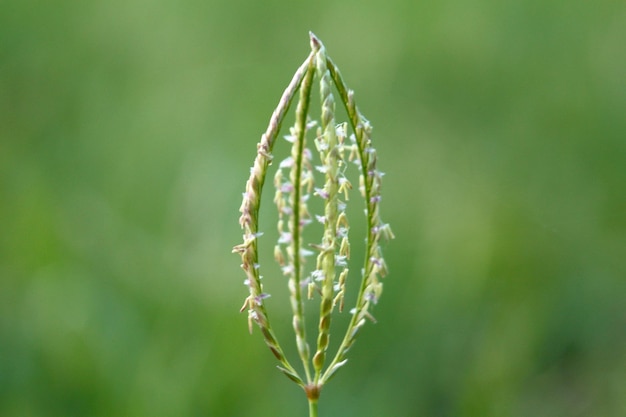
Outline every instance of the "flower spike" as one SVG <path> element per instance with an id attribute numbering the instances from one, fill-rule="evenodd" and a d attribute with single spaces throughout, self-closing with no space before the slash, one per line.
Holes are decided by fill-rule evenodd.
<path id="1" fill-rule="evenodd" d="M 317 401 L 322 388 L 347 361 L 346 354 L 352 346 L 360 329 L 368 319 L 376 322 L 369 309 L 379 301 L 382 290 L 382 279 L 387 273 L 387 266 L 382 255 L 381 240 L 394 238 L 390 227 L 380 219 L 382 173 L 377 168 L 377 154 L 372 144 L 372 126 L 357 108 L 353 91 L 348 89 L 335 64 L 328 56 L 324 44 L 310 32 L 311 53 L 295 73 L 271 116 L 266 132 L 262 135 L 243 195 L 239 221 L 243 231 L 243 242 L 232 248 L 241 258 L 241 266 L 246 275 L 245 283 L 249 292 L 240 311 L 248 310 L 248 329 L 258 326 L 267 346 L 280 363 L 278 369 L 304 389 L 309 401 L 310 417 L 317 416 Z M 262 234 L 259 230 L 259 212 L 264 184 L 274 158 L 273 149 L 287 113 L 297 95 L 295 122 L 284 137 L 291 150 L 290 154 L 275 164 L 276 169 L 273 175 L 274 201 L 277 211 L 278 240 L 273 245 L 273 256 L 287 280 L 297 352 L 302 364 L 303 375 L 291 365 L 273 331 L 267 309 L 269 295 L 261 280 L 258 248 Z M 353 169 L 359 179 L 358 193 L 363 199 L 366 227 L 366 243 L 363 266 L 355 304 L 350 310 L 351 318 L 338 349 L 327 364 L 327 356 L 335 307 L 340 312 L 344 310 L 347 280 L 350 273 L 350 222 L 346 210 L 353 188 L 348 176 Z M 315 351 L 311 352 L 305 322 L 306 306 L 319 296 L 319 313 Z M 320 105 L 319 122 L 311 117 L 311 97 L 315 80 L 319 83 Z M 348 122 L 337 123 L 335 110 L 337 100 L 346 108 Z M 319 239 L 311 239 L 308 227 L 311 223 L 319 223 L 323 231 Z M 313 199 L 323 207 L 323 213 L 312 213 L 308 203 Z"/>

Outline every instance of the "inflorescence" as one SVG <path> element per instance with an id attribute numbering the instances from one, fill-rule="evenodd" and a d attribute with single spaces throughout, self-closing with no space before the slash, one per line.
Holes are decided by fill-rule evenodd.
<path id="1" fill-rule="evenodd" d="M 281 98 L 257 147 L 257 154 L 243 195 L 240 224 L 244 232 L 242 242 L 232 250 L 240 255 L 249 293 L 241 310 L 247 310 L 250 332 L 255 324 L 260 328 L 266 343 L 281 364 L 279 369 L 305 389 L 310 402 L 316 402 L 322 387 L 347 360 L 346 355 L 366 319 L 374 320 L 369 308 L 378 302 L 382 292 L 381 278 L 388 273 L 379 242 L 394 237 L 389 225 L 380 219 L 381 184 L 383 175 L 377 168 L 377 154 L 371 143 L 372 125 L 356 108 L 353 91 L 347 88 L 337 68 L 328 56 L 321 41 L 311 33 L 311 53 L 297 71 Z M 264 301 L 270 295 L 263 290 L 258 257 L 259 213 L 262 191 L 269 167 L 273 162 L 272 151 L 285 116 L 299 89 L 299 94 L 294 125 L 284 137 L 291 146 L 291 154 L 279 163 L 273 179 L 275 204 L 278 212 L 278 240 L 274 249 L 274 257 L 288 281 L 296 345 L 305 372 L 302 376 L 288 361 L 272 329 Z M 357 167 L 359 179 L 358 189 L 365 202 L 366 236 L 366 253 L 355 305 L 350 311 L 352 317 L 339 348 L 328 364 L 327 359 L 332 312 L 336 308 L 342 312 L 345 303 L 346 283 L 349 273 L 350 246 L 349 235 L 350 226 L 346 209 L 353 186 L 345 174 L 350 166 Z M 317 341 L 313 353 L 307 340 L 304 309 L 305 301 L 320 297 Z M 321 106 L 320 122 L 310 119 L 310 100 L 314 80 L 318 80 Z M 324 226 L 321 241 L 304 244 L 303 230 L 314 221 Z M 345 107 L 349 121 L 340 123 L 335 120 L 335 97 L 333 90 L 337 92 L 339 100 Z M 323 204 L 323 213 L 311 214 L 308 203 L 316 197 Z M 313 147 L 306 139 L 312 136 Z"/>

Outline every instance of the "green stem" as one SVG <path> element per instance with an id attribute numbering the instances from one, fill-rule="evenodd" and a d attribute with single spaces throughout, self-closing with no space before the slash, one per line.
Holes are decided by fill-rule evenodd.
<path id="1" fill-rule="evenodd" d="M 356 334 L 359 328 L 360 319 L 358 312 L 363 304 L 363 300 L 367 283 L 367 272 L 370 268 L 370 258 L 369 254 L 375 244 L 375 238 L 372 232 L 374 225 L 375 227 L 372 210 L 369 203 L 370 199 L 371 188 L 367 179 L 365 182 L 365 196 L 368 228 L 366 242 L 366 253 L 364 269 L 365 273 L 362 278 L 357 296 L 357 300 L 355 304 L 357 313 L 353 314 L 341 344 L 323 376 L 320 382 L 325 383 L 335 373 L 337 365 L 345 359 L 345 355 L 354 342 Z M 361 116 L 350 96 L 351 92 L 347 87 L 333 61 L 327 57 L 327 65 L 329 72 L 343 104 L 347 112 L 350 124 L 355 134 L 361 162 L 361 174 L 365 180 L 368 178 L 365 148 L 368 144 L 363 136 L 363 130 L 359 128 L 361 121 Z"/>
<path id="2" fill-rule="evenodd" d="M 318 415 L 318 411 L 317 413 L 318 407 L 317 408 L 318 403 L 318 400 L 316 399 L 309 399 L 309 417 L 317 417 Z"/>
<path id="3" fill-rule="evenodd" d="M 318 140 L 326 146 L 319 148 L 320 159 L 326 171 L 326 180 L 323 191 L 327 194 L 323 197 L 325 201 L 324 214 L 324 229 L 321 252 L 318 257 L 317 268 L 323 272 L 321 291 L 320 316 L 318 330 L 317 350 L 313 358 L 313 365 L 315 372 L 314 383 L 318 383 L 323 370 L 327 349 L 329 344 L 331 316 L 334 296 L 333 290 L 336 273 L 335 254 L 337 247 L 337 219 L 339 214 L 338 203 L 339 152 L 337 148 L 338 144 L 336 133 L 335 114 L 335 103 L 331 88 L 332 82 L 330 74 L 327 68 L 327 59 L 323 45 L 318 50 L 316 56 L 316 63 L 318 75 L 320 79 L 321 123 L 322 137 Z"/>
<path id="4" fill-rule="evenodd" d="M 304 385 L 302 379 L 290 364 L 272 330 L 265 306 L 260 300 L 262 300 L 263 291 L 260 274 L 258 268 L 258 250 L 257 246 L 259 211 L 261 200 L 261 194 L 267 172 L 272 159 L 272 152 L 274 144 L 284 118 L 290 106 L 294 96 L 310 66 L 316 53 L 312 52 L 296 72 L 293 78 L 281 97 L 278 105 L 272 115 L 267 129 L 257 147 L 257 155 L 246 186 L 241 211 L 240 223 L 244 231 L 244 242 L 234 247 L 233 252 L 239 253 L 242 258 L 242 268 L 247 272 L 250 295 L 246 300 L 242 309 L 249 308 L 249 324 L 251 330 L 252 322 L 256 322 L 259 326 L 266 344 L 283 366 L 278 368 L 291 379 L 300 385 Z"/>
<path id="5" fill-rule="evenodd" d="M 297 137 L 294 142 L 293 153 L 294 163 L 291 180 L 294 187 L 291 203 L 293 210 L 291 230 L 293 235 L 292 246 L 292 253 L 294 270 L 292 278 L 293 282 L 291 292 L 293 316 L 293 325 L 296 337 L 297 347 L 304 369 L 307 382 L 311 382 L 311 374 L 309 364 L 309 348 L 306 338 L 305 322 L 301 283 L 302 267 L 301 251 L 302 241 L 301 230 L 302 186 L 303 155 L 305 150 L 305 141 L 307 118 L 310 100 L 310 96 L 315 69 L 313 59 L 311 59 L 308 69 L 301 84 L 300 97 L 296 111 L 296 133 Z"/>

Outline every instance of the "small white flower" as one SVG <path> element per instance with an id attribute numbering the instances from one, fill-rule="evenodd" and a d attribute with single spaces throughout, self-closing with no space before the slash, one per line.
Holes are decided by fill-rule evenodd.
<path id="1" fill-rule="evenodd" d="M 340 267 L 344 267 L 347 266 L 346 256 L 341 256 L 339 255 L 335 257 L 335 265 Z"/>
<path id="2" fill-rule="evenodd" d="M 280 236 L 278 240 L 278 243 L 287 244 L 292 242 L 292 234 L 289 232 L 281 232 Z"/>
<path id="3" fill-rule="evenodd" d="M 315 140 L 315 144 L 318 151 L 319 152 L 323 152 L 328 150 L 329 146 L 329 145 L 327 142 L 320 138 L 316 138 Z"/>
<path id="4" fill-rule="evenodd" d="M 292 167 L 294 162 L 292 157 L 290 156 L 281 161 L 278 168 L 290 168 Z"/>
<path id="5" fill-rule="evenodd" d="M 262 305 L 263 300 L 270 297 L 270 294 L 264 293 L 262 293 L 255 297 L 255 301 L 258 306 Z"/>
<path id="6" fill-rule="evenodd" d="M 346 123 L 341 123 L 337 125 L 335 131 L 337 136 L 344 137 L 346 136 Z"/>
<path id="7" fill-rule="evenodd" d="M 316 281 L 323 281 L 325 277 L 325 276 L 324 272 L 318 269 L 316 270 L 315 270 L 311 273 L 311 277 Z"/>
<path id="8" fill-rule="evenodd" d="M 315 188 L 314 194 L 324 199 L 328 199 L 329 198 L 329 194 L 326 190 L 318 188 Z"/>

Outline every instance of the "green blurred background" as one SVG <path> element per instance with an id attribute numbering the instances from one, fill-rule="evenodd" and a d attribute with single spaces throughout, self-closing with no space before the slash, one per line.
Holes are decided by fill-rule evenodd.
<path id="1" fill-rule="evenodd" d="M 375 312 L 379 324 L 366 326 L 345 367 L 321 395 L 321 416 L 501 416 L 626 416 L 626 3 L 615 1 L 516 0 L 242 1 L 30 1 L 0 2 L 0 416 L 304 416 L 307 410 L 303 393 L 278 372 L 258 333 L 248 335 L 245 315 L 237 312 L 246 294 L 238 258 L 229 251 L 241 239 L 237 210 L 256 144 L 284 87 L 309 51 L 308 30 L 313 30 L 324 42 L 374 127 L 381 169 L 386 172 L 382 214 L 398 235 L 385 249 L 391 273 Z M 290 320 L 280 312 L 280 289 L 268 304 L 285 330 Z"/>

